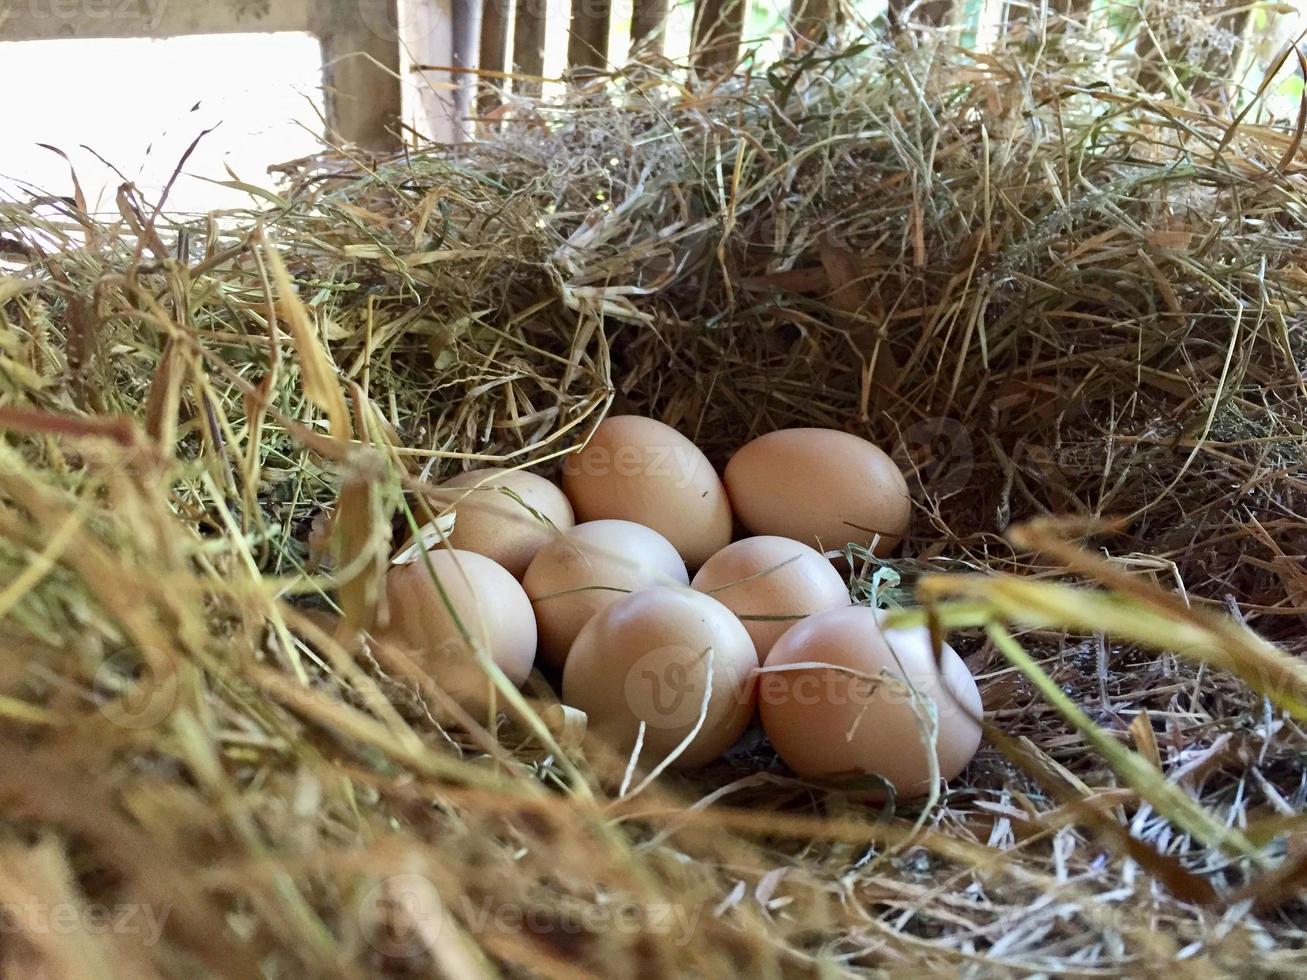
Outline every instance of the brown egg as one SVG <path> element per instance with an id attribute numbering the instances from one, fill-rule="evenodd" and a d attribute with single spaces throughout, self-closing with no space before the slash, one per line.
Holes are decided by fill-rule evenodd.
<path id="1" fill-rule="evenodd" d="M 630 594 L 603 609 L 589 621 L 575 640 L 564 671 L 562 689 L 564 702 L 587 713 L 589 731 L 621 753 L 632 752 L 642 721 L 645 726 L 640 763 L 650 770 L 668 757 L 703 721 L 686 748 L 671 765 L 685 770 L 709 763 L 731 746 L 747 726 L 754 709 L 754 675 L 758 663 L 752 643 L 739 620 L 725 607 L 712 598 L 690 590 L 657 587 Z"/>
<path id="2" fill-rule="evenodd" d="M 908 530 L 912 508 L 905 478 L 892 459 L 872 443 L 845 432 L 812 427 L 775 431 L 756 438 L 740 449 L 725 468 L 724 481 L 736 516 L 751 532 L 795 538 L 824 551 L 843 549 L 850 542 L 870 547 L 879 534 L 875 554 L 889 554 Z"/>
<path id="3" fill-rule="evenodd" d="M 491 559 L 520 580 L 537 551 L 560 532 L 571 528 L 575 522 L 571 505 L 562 491 L 543 476 L 520 470 L 486 468 L 465 472 L 441 484 L 435 496 L 441 503 L 455 507 L 455 523 L 447 541 L 452 548 L 475 552 Z"/>
<path id="4" fill-rule="evenodd" d="M 778 755 L 799 775 L 820 780 L 877 774 L 893 784 L 900 799 L 922 796 L 930 791 L 930 755 L 926 738 L 925 699 L 933 703 L 938 715 L 937 754 L 939 775 L 945 780 L 957 776 L 974 756 L 981 739 L 981 700 L 974 678 L 950 646 L 943 646 L 942 672 L 935 666 L 928 629 L 882 630 L 883 614 L 861 605 L 821 612 L 795 625 L 777 641 L 766 660 L 758 688 L 762 723 Z M 919 696 L 914 699 L 902 681 L 906 677 Z M 837 669 L 806 664 L 828 664 Z"/>
<path id="5" fill-rule="evenodd" d="M 591 617 L 629 592 L 655 585 L 687 584 L 688 578 L 684 563 L 674 547 L 656 531 L 629 521 L 602 520 L 583 523 L 551 541 L 535 556 L 522 582 L 534 608 L 540 636 L 540 657 L 554 667 L 562 667 L 576 636 Z"/>
<path id="6" fill-rule="evenodd" d="M 666 537 L 693 569 L 730 541 L 732 525 L 730 505 L 720 479 L 703 453 L 679 432 L 655 420 L 636 416 L 612 416 L 602 422 L 584 448 L 566 457 L 561 482 L 580 520 L 624 519 L 648 526 Z"/>
<path id="7" fill-rule="evenodd" d="M 446 692 L 462 704 L 475 707 L 485 703 L 490 691 L 487 675 L 476 659 L 475 647 L 484 649 L 514 685 L 521 685 L 530 673 L 535 657 L 537 634 L 531 604 L 520 584 L 503 568 L 480 554 L 452 549 L 427 552 L 431 570 L 420 556 L 410 563 L 393 565 L 386 575 L 386 603 L 388 620 L 375 633 L 378 640 L 407 650 Z"/>
<path id="8" fill-rule="evenodd" d="M 744 539 L 729 545 L 712 556 L 693 578 L 692 588 L 709 594 L 736 613 L 749 633 L 761 662 L 779 637 L 799 620 L 826 609 L 850 605 L 849 592 L 841 576 L 821 553 L 800 542 L 776 536 L 761 536 Z"/>

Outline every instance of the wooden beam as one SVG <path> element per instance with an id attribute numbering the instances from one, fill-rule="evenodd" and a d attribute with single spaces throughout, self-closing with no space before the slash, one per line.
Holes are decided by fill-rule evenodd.
<path id="1" fill-rule="evenodd" d="M 544 60 L 547 14 L 547 0 L 517 0 L 515 14 L 512 59 L 514 73 L 542 77 L 544 72 Z M 514 91 L 528 96 L 539 97 L 542 87 L 538 81 L 515 80 L 513 84 Z"/>
<path id="2" fill-rule="evenodd" d="M 484 0 L 481 27 L 479 67 L 485 70 L 503 72 L 506 68 L 508 29 L 513 0 Z M 492 110 L 500 101 L 497 89 L 503 86 L 503 80 L 486 78 L 481 80 L 479 87 L 480 94 L 477 103 L 479 113 L 484 114 Z"/>
<path id="3" fill-rule="evenodd" d="M 607 69 L 608 44 L 610 21 L 610 0 L 572 0 L 572 7 L 569 32 L 568 63 L 572 70 L 590 68 Z"/>
<path id="4" fill-rule="evenodd" d="M 635 0 L 632 18 L 631 47 L 633 53 L 641 51 L 647 54 L 662 55 L 664 48 L 665 26 L 668 10 L 667 0 Z"/>
<path id="5" fill-rule="evenodd" d="M 279 0 L 275 2 L 251 3 L 246 0 L 24 0 L 0 4 L 0 40 L 13 41 L 185 36 L 203 34 L 286 32 L 312 32 L 316 21 L 311 0 Z"/>
<path id="6" fill-rule="evenodd" d="M 738 58 L 745 11 L 745 0 L 697 0 L 692 37 L 691 61 L 696 70 L 702 75 L 720 74 L 733 69 Z"/>
<path id="7" fill-rule="evenodd" d="M 324 0 L 316 5 L 315 31 L 322 46 L 325 106 L 329 135 L 336 140 L 379 151 L 393 150 L 401 144 L 399 123 L 402 117 L 402 88 L 396 0 Z"/>

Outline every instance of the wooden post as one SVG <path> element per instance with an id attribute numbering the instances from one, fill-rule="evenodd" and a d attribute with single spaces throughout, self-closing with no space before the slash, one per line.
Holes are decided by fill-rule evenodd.
<path id="1" fill-rule="evenodd" d="M 481 0 L 452 0 L 452 29 L 453 33 L 452 64 L 457 69 L 476 69 L 480 50 Z M 472 128 L 468 121 L 472 113 L 473 94 L 476 88 L 476 75 L 467 71 L 456 71 L 454 79 L 454 122 L 461 139 L 469 138 Z"/>
<path id="2" fill-rule="evenodd" d="M 512 0 L 484 0 L 481 27 L 479 67 L 484 70 L 501 72 L 506 69 L 508 30 Z M 484 114 L 492 110 L 500 101 L 497 90 L 505 84 L 502 79 L 482 78 L 478 87 L 480 92 L 477 102 L 478 113 Z"/>
<path id="3" fill-rule="evenodd" d="M 840 11 L 839 0 L 792 0 L 790 19 L 793 43 L 797 51 L 809 45 L 822 43 L 832 34 L 839 19 Z"/>
<path id="4" fill-rule="evenodd" d="M 953 0 L 926 0 L 915 4 L 910 0 L 889 0 L 889 11 L 892 23 L 896 18 L 899 24 L 904 24 L 904 14 L 910 14 L 910 20 L 927 25 L 940 26 L 950 22 L 954 6 Z"/>
<path id="5" fill-rule="evenodd" d="M 512 57 L 514 72 L 538 77 L 544 74 L 544 54 L 546 30 L 547 0 L 517 0 L 515 15 Z M 528 96 L 539 97 L 541 88 L 539 81 L 518 80 L 513 82 L 514 91 Z"/>
<path id="6" fill-rule="evenodd" d="M 450 0 L 422 0 L 415 3 L 405 3 L 402 35 L 407 56 L 414 63 L 406 73 L 405 81 L 409 95 L 411 125 L 422 134 L 441 142 L 458 142 L 463 136 L 463 129 L 455 105 L 456 82 L 448 68 L 455 63 L 453 50 L 454 16 Z"/>
<path id="7" fill-rule="evenodd" d="M 632 52 L 642 51 L 646 54 L 661 55 L 664 47 L 665 23 L 668 11 L 667 0 L 635 0 L 632 18 Z"/>
<path id="8" fill-rule="evenodd" d="M 696 7 L 692 38 L 691 62 L 700 75 L 720 74 L 731 70 L 736 64 L 742 34 L 745 0 L 699 0 Z"/>
<path id="9" fill-rule="evenodd" d="M 320 40 L 324 66 L 324 94 L 329 135 L 335 140 L 381 151 L 397 148 L 401 144 L 399 123 L 402 117 L 401 81 L 396 0 L 330 0 L 314 5 L 315 31 Z"/>
<path id="10" fill-rule="evenodd" d="M 572 0 L 572 8 L 569 33 L 568 56 L 569 67 L 573 70 L 591 68 L 603 70 L 608 67 L 608 42 L 610 19 L 610 0 Z"/>

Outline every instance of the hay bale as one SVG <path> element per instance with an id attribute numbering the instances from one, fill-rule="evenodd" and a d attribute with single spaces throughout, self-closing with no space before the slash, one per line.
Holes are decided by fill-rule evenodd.
<path id="1" fill-rule="evenodd" d="M 1281 652 L 1200 607 L 1227 604 L 1266 636 L 1293 641 L 1301 606 L 1305 198 L 1296 136 L 1100 84 L 1110 62 L 1075 39 L 975 56 L 899 40 L 779 63 L 763 75 L 693 90 L 647 66 L 557 104 L 514 103 L 485 141 L 361 163 L 331 155 L 297 162 L 253 210 L 190 221 L 160 213 L 125 189 L 119 216 L 93 218 L 76 199 L 2 204 L 0 314 L 0 593 L 0 787 L 6 855 L 0 899 L 21 938 L 4 962 L 145 962 L 160 975 L 482 975 L 826 975 L 880 970 L 1151 973 L 1184 956 L 1201 971 L 1291 970 L 1301 933 L 1303 750 L 1296 674 Z M 902 600 L 927 573 L 982 570 L 991 577 L 922 585 L 928 598 L 970 589 L 971 604 L 939 606 L 984 685 L 994 743 L 945 795 L 921 808 L 884 812 L 856 787 L 803 784 L 754 743 L 698 776 L 667 776 L 627 799 L 613 791 L 624 761 L 581 755 L 525 711 L 447 729 L 436 721 L 440 691 L 404 663 L 358 660 L 345 627 L 366 626 L 391 542 L 431 516 L 419 479 L 492 463 L 551 465 L 612 408 L 655 415 L 691 434 L 717 462 L 755 433 L 798 423 L 848 428 L 893 449 L 915 478 L 916 533 L 898 559 L 856 554 L 860 590 Z M 1049 515 L 1115 522 L 1095 564 L 1045 530 L 1008 537 L 1012 524 Z M 1037 588 L 1059 570 L 1112 590 L 1086 622 L 1086 595 Z M 164 924 L 95 934 L 88 907 Z M 76 941 L 24 910 L 55 894 Z M 1028 612 L 1000 605 L 1020 585 Z M 997 620 L 1023 627 L 1015 650 Z"/>

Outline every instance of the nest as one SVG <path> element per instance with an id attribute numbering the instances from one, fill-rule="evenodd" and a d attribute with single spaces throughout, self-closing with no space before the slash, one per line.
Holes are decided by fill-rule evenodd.
<path id="1" fill-rule="evenodd" d="M 639 64 L 551 103 L 511 100 L 474 145 L 415 147 L 390 160 L 330 154 L 294 162 L 250 210 L 186 220 L 124 188 L 117 216 L 89 216 L 80 197 L 0 204 L 0 645 L 0 900 L 5 975 L 459 976 L 814 976 L 907 972 L 1149 974 L 1186 962 L 1196 974 L 1302 969 L 1306 688 L 1296 655 L 1303 604 L 1307 186 L 1297 134 L 1103 82 L 1114 63 L 1075 34 L 980 55 L 897 39 L 783 60 L 762 74 L 688 86 L 674 69 Z M 913 479 L 914 535 L 893 560 L 852 554 L 856 594 L 930 611 L 982 682 L 991 738 L 968 772 L 926 803 L 883 806 L 857 785 L 798 781 L 752 736 L 712 768 L 619 792 L 613 767 L 530 710 L 443 727 L 434 683 L 399 664 L 360 659 L 344 637 L 367 620 L 386 555 L 424 511 L 423 481 L 494 461 L 550 467 L 611 410 L 655 415 L 689 435 L 718 463 L 752 435 L 798 423 L 848 429 L 891 449 Z M 543 710 L 552 695 L 534 680 L 526 699 Z"/>

